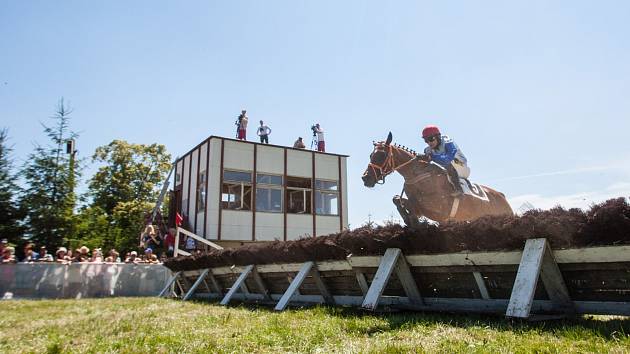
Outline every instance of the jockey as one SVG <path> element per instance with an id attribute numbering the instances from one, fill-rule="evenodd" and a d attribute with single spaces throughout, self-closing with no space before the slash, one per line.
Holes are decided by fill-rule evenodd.
<path id="1" fill-rule="evenodd" d="M 459 182 L 459 177 L 468 178 L 470 174 L 470 169 L 467 165 L 467 159 L 459 148 L 452 139 L 445 135 L 442 135 L 438 127 L 433 125 L 428 125 L 422 131 L 422 137 L 428 146 L 424 150 L 425 155 L 424 160 L 433 161 L 446 169 L 449 178 L 455 189 L 453 196 L 459 196 L 464 193 Z"/>

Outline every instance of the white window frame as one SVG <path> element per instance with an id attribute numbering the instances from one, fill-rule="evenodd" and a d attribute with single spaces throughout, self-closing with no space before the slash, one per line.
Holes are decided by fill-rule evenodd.
<path id="1" fill-rule="evenodd" d="M 258 196 L 258 189 L 265 190 L 269 190 L 269 200 L 271 200 L 271 190 L 280 190 L 280 210 L 259 210 L 256 204 L 254 207 L 256 212 L 276 213 L 283 213 L 285 205 L 284 200 L 284 192 L 283 188 L 284 182 L 284 177 L 283 175 L 260 172 L 262 173 L 256 173 L 256 196 Z M 258 183 L 258 177 L 260 175 L 279 177 L 281 178 L 280 184 Z M 256 203 L 258 203 L 258 198 L 256 198 Z"/>
<path id="2" fill-rule="evenodd" d="M 339 181 L 335 180 L 325 179 L 319 179 L 319 178 L 315 180 L 315 187 L 313 191 L 314 205 L 316 215 L 329 216 L 339 216 L 340 204 Z M 318 207 L 317 202 L 319 198 L 317 198 L 319 192 L 320 197 L 323 194 L 335 194 L 337 197 L 337 209 L 336 207 L 337 212 L 335 214 L 321 213 L 317 212 Z M 337 188 L 333 190 L 334 189 L 324 189 L 316 188 L 318 181 L 329 182 L 335 183 Z"/>

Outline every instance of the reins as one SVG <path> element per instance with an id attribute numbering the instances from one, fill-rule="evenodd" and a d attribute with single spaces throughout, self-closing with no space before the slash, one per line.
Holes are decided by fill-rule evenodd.
<path id="1" fill-rule="evenodd" d="M 371 162 L 368 165 L 369 169 L 370 167 L 376 177 L 376 169 L 380 172 L 382 178 L 380 182 L 375 182 L 378 184 L 384 184 L 386 176 L 401 168 L 414 161 L 413 157 L 409 160 L 397 166 L 394 160 L 393 147 L 392 145 L 384 145 L 388 147 L 387 153 L 388 153 L 386 158 L 382 165 L 377 165 Z"/>

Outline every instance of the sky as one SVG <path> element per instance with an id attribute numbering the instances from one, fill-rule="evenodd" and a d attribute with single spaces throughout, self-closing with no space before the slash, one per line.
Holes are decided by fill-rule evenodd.
<path id="1" fill-rule="evenodd" d="M 251 121 L 264 120 L 273 130 L 270 143 L 291 146 L 297 136 L 310 137 L 309 126 L 318 122 L 326 132 L 327 151 L 348 155 L 349 223 L 353 228 L 369 220 L 398 218 L 390 197 L 401 192 L 402 177 L 392 174 L 384 184 L 369 190 L 360 182 L 375 140 L 384 140 L 391 130 L 395 142 L 421 151 L 425 145 L 419 133 L 426 124 L 435 124 L 456 141 L 469 160 L 472 180 L 504 192 L 515 210 L 527 201 L 538 208 L 583 207 L 610 198 L 630 195 L 630 2 L 624 1 L 238 1 L 0 1 L 0 127 L 8 128 L 16 166 L 23 164 L 36 143 L 47 143 L 40 123 L 49 123 L 61 96 L 73 107 L 71 126 L 80 136 L 77 142 L 80 157 L 89 158 L 96 148 L 119 138 L 134 143 L 163 143 L 174 157 L 183 154 L 210 135 L 234 137 L 234 121 L 241 109 L 247 109 Z M 90 164 L 83 175 L 90 177 L 98 166 Z"/>

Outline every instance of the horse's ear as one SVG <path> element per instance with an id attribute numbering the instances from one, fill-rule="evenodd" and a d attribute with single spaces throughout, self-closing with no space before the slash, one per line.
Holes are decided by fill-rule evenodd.
<path id="1" fill-rule="evenodd" d="M 388 145 L 386 146 L 390 145 L 391 141 L 392 141 L 393 137 L 391 132 L 390 131 L 387 137 L 387 141 L 386 139 L 385 145 Z"/>

